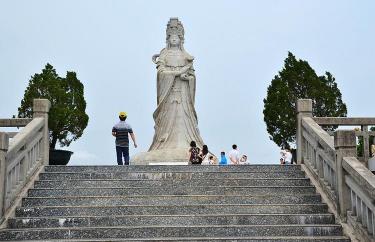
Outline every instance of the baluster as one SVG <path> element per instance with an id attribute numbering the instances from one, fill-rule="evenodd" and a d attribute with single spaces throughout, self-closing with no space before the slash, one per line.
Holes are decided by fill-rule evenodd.
<path id="1" fill-rule="evenodd" d="M 16 164 L 15 169 L 15 187 L 17 187 L 20 183 L 20 162 L 22 161 L 20 161 Z"/>
<path id="2" fill-rule="evenodd" d="M 370 235 L 371 233 L 373 236 L 373 230 L 372 232 L 373 227 L 372 212 L 370 208 L 367 208 L 367 229 Z"/>
<path id="3" fill-rule="evenodd" d="M 323 159 L 319 154 L 318 156 L 318 164 L 317 168 L 318 170 L 318 174 L 319 178 L 323 178 L 324 180 L 324 172 L 323 163 Z"/>
<path id="4" fill-rule="evenodd" d="M 330 177 L 330 186 L 333 191 L 335 190 L 334 183 L 334 178 L 333 180 L 334 176 L 334 172 L 332 168 L 330 166 L 329 169 L 330 173 L 329 171 Z"/>
<path id="5" fill-rule="evenodd" d="M 374 212 L 371 213 L 372 223 L 372 234 L 374 238 L 375 236 L 375 216 Z"/>
<path id="6" fill-rule="evenodd" d="M 362 208 L 361 203 L 362 203 L 360 198 L 357 196 L 357 202 L 356 200 L 357 206 L 356 205 L 357 209 L 357 221 L 360 222 L 361 222 L 361 218 L 362 210 L 361 210 Z"/>
<path id="7" fill-rule="evenodd" d="M 354 192 L 353 191 L 352 189 L 351 192 L 351 206 L 352 216 L 357 216 L 356 205 L 356 196 Z"/>
<path id="8" fill-rule="evenodd" d="M 317 161 L 316 150 L 313 146 L 312 149 L 312 158 L 314 162 L 314 167 L 317 169 L 319 169 Z"/>
<path id="9" fill-rule="evenodd" d="M 361 202 L 361 206 L 362 206 L 361 210 L 362 212 L 361 217 L 362 217 L 361 219 L 363 227 L 367 228 L 366 227 L 366 219 L 367 221 L 366 216 L 367 208 L 364 202 L 362 200 Z"/>
<path id="10" fill-rule="evenodd" d="M 7 181 L 6 196 L 6 205 L 5 203 L 6 208 L 8 207 L 8 203 L 10 196 L 12 193 L 12 184 L 13 170 L 11 169 L 8 173 L 7 177 Z"/>
<path id="11" fill-rule="evenodd" d="M 323 160 L 323 175 L 324 181 L 327 181 L 327 174 L 328 170 L 327 169 L 327 165 L 325 160 Z"/>
<path id="12" fill-rule="evenodd" d="M 24 158 L 21 161 L 21 173 L 20 171 L 21 180 L 24 181 L 26 180 L 28 168 L 28 163 L 29 159 L 28 158 L 29 154 L 26 154 Z"/>
<path id="13" fill-rule="evenodd" d="M 11 195 L 15 194 L 14 193 L 16 181 L 16 167 L 13 167 L 12 169 L 11 184 Z"/>
<path id="14" fill-rule="evenodd" d="M 34 147 L 32 147 L 30 153 L 31 151 L 31 161 L 30 161 L 32 165 L 31 166 L 33 169 L 35 165 L 35 158 Z"/>
<path id="15" fill-rule="evenodd" d="M 336 172 L 333 168 L 332 170 L 332 174 L 333 172 L 332 177 L 333 183 L 334 189 L 333 189 L 335 192 L 335 194 L 338 190 L 338 186 L 337 181 Z"/>

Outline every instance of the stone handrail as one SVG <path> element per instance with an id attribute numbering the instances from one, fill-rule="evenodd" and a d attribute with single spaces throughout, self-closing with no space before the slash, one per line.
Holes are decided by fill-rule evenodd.
<path id="1" fill-rule="evenodd" d="M 19 195 L 36 171 L 43 166 L 48 164 L 49 156 L 49 143 L 48 120 L 48 113 L 50 106 L 50 101 L 43 99 L 35 99 L 33 107 L 33 119 L 8 119 L 10 120 L 1 119 L 1 124 L 7 127 L 16 127 L 23 126 L 19 124 L 25 124 L 25 127 L 10 140 L 9 134 L 5 132 L 0 132 L 0 223 L 4 220 L 7 212 L 14 204 Z"/>
<path id="2" fill-rule="evenodd" d="M 356 235 L 360 241 L 375 241 L 375 177 L 369 169 L 356 158 L 356 131 L 352 130 L 338 130 L 334 132 L 334 137 L 330 136 L 319 124 L 326 125 L 349 125 L 349 121 L 353 122 L 352 125 L 363 125 L 372 124 L 375 119 L 371 118 L 352 119 L 350 118 L 320 118 L 312 117 L 312 101 L 308 99 L 303 99 L 297 101 L 297 163 L 302 164 L 308 169 L 313 179 L 317 181 L 325 194 L 328 198 L 340 217 L 341 221 L 346 222 L 356 231 Z"/>
<path id="3" fill-rule="evenodd" d="M 345 176 L 345 182 L 349 190 L 350 197 L 350 201 L 348 201 L 350 211 L 348 217 L 348 221 L 354 228 L 358 222 L 362 225 L 364 231 L 362 232 L 367 232 L 375 241 L 375 205 L 374 201 L 375 197 L 375 176 L 360 162 L 354 157 L 343 157 L 343 166 L 348 175 Z M 352 218 L 353 215 L 356 218 Z"/>
<path id="4" fill-rule="evenodd" d="M 375 118 L 361 117 L 313 117 L 314 121 L 320 125 L 333 126 L 337 125 L 350 126 L 366 126 L 375 125 Z"/>
<path id="5" fill-rule="evenodd" d="M 28 118 L 14 118 L 10 119 L 0 119 L 0 127 L 25 127 L 28 123 L 32 121 L 32 119 Z"/>
<path id="6" fill-rule="evenodd" d="M 0 127 L 15 127 L 17 128 L 24 127 L 33 120 L 30 118 L 13 118 L 11 119 L 0 119 Z M 17 135 L 18 132 L 7 132 L 9 136 L 9 138 L 12 138 Z"/>
<path id="7" fill-rule="evenodd" d="M 311 172 L 320 183 L 323 188 L 325 192 L 333 203 L 336 204 L 337 196 L 336 169 L 334 141 L 332 137 L 321 128 L 311 117 L 306 117 L 301 120 L 302 133 L 302 137 L 303 141 L 302 144 L 303 148 L 302 150 L 303 154 L 302 155 L 304 162 Z"/>
<path id="8" fill-rule="evenodd" d="M 361 138 L 363 142 L 362 151 L 362 155 L 358 158 L 367 166 L 368 161 L 370 157 L 370 149 L 369 151 L 370 143 L 370 138 L 375 136 L 375 131 L 369 131 L 369 126 L 375 126 L 375 118 L 365 117 L 313 117 L 314 121 L 320 125 L 325 126 L 360 126 L 361 130 L 358 129 L 355 133 L 357 137 Z"/>

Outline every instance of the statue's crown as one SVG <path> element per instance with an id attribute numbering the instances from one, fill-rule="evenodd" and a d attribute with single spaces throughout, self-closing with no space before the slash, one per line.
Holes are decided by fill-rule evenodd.
<path id="1" fill-rule="evenodd" d="M 168 22 L 166 31 L 167 37 L 171 35 L 172 34 L 176 34 L 182 38 L 183 40 L 184 36 L 184 29 L 182 23 L 177 19 L 179 18 L 170 18 L 169 22 Z"/>

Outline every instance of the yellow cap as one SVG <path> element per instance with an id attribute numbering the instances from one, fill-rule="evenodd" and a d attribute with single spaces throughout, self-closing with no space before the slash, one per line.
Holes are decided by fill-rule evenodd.
<path id="1" fill-rule="evenodd" d="M 121 117 L 127 117 L 127 113 L 125 112 L 120 112 L 119 115 Z"/>

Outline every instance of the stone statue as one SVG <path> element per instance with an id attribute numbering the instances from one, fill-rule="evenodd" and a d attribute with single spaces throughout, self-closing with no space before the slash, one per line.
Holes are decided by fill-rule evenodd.
<path id="1" fill-rule="evenodd" d="M 187 53 L 184 49 L 184 29 L 182 23 L 176 18 L 171 18 L 167 26 L 166 35 L 166 48 L 162 49 L 160 53 L 151 57 L 157 68 L 157 107 L 153 115 L 155 123 L 155 134 L 149 152 L 137 155 L 133 160 L 137 163 L 146 163 L 150 161 L 188 161 L 187 152 L 191 141 L 195 141 L 200 148 L 204 144 L 199 133 L 197 115 L 194 107 L 196 87 L 196 79 L 193 66 L 194 57 Z"/>

